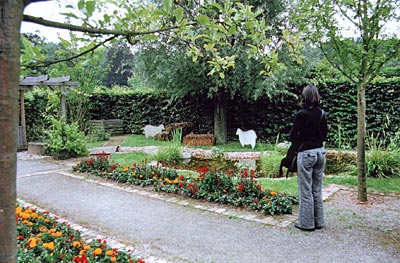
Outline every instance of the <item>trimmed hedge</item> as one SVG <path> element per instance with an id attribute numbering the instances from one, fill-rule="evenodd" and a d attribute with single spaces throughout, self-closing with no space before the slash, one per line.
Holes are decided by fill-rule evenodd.
<path id="1" fill-rule="evenodd" d="M 192 122 L 194 133 L 213 133 L 214 101 L 205 96 L 189 96 L 173 99 L 164 93 L 130 93 L 116 94 L 109 93 L 96 93 L 90 96 L 89 111 L 87 119 L 124 119 L 125 130 L 138 134 L 142 134 L 142 128 L 147 124 L 158 125 L 162 123 L 166 124 L 174 122 Z M 235 97 L 227 101 L 228 122 L 228 139 L 236 139 L 235 133 L 237 128 L 248 129 L 254 129 L 261 141 L 275 142 L 276 137 L 280 135 L 281 139 L 286 139 L 291 126 L 295 112 L 301 108 L 299 96 L 303 87 L 295 87 L 290 89 L 294 95 L 285 94 L 271 99 L 265 97 L 253 102 L 248 102 L 239 97 Z M 357 124 L 357 112 L 356 87 L 347 83 L 326 83 L 318 85 L 322 98 L 322 106 L 328 114 L 328 123 L 330 127 L 329 143 L 336 146 L 340 135 L 352 146 L 356 144 Z M 386 136 L 390 136 L 400 130 L 400 80 L 386 80 L 370 84 L 366 90 L 367 108 L 367 129 L 369 133 L 381 133 L 384 127 Z M 26 101 L 26 108 L 28 131 L 28 141 L 34 139 L 30 130 L 38 123 L 43 125 L 43 107 L 38 108 L 37 106 L 46 104 L 46 98 L 34 94 L 35 99 Z M 385 120 L 390 119 L 390 124 Z M 386 128 L 384 123 L 388 123 Z M 338 132 L 341 127 L 342 131 Z"/>

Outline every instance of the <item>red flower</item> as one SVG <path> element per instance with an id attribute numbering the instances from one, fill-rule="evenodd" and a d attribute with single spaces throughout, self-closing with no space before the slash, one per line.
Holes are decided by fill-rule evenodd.
<path id="1" fill-rule="evenodd" d="M 76 262 L 88 263 L 89 262 L 88 258 L 84 255 L 80 255 L 82 256 L 74 256 L 73 261 Z"/>
<path id="2" fill-rule="evenodd" d="M 118 167 L 114 164 L 113 164 L 110 169 L 110 172 L 112 172 Z"/>
<path id="3" fill-rule="evenodd" d="M 145 261 L 140 258 L 137 260 L 137 263 L 145 263 Z"/>
<path id="4" fill-rule="evenodd" d="M 23 240 L 24 238 L 24 236 L 22 235 L 18 235 L 18 237 L 17 237 L 19 240 Z"/>
<path id="5" fill-rule="evenodd" d="M 248 174 L 248 173 L 247 169 L 243 169 L 241 173 L 241 175 L 243 178 L 247 178 Z"/>
<path id="6" fill-rule="evenodd" d="M 93 164 L 93 159 L 90 159 L 87 161 L 88 165 L 92 166 Z"/>
<path id="7" fill-rule="evenodd" d="M 185 178 L 184 175 L 180 175 L 179 179 L 182 180 L 186 179 Z"/>
<path id="8" fill-rule="evenodd" d="M 242 192 L 245 188 L 244 184 L 239 182 L 238 185 L 237 190 L 240 192 Z"/>
<path id="9" fill-rule="evenodd" d="M 251 180 L 254 180 L 255 174 L 255 172 L 252 168 L 250 171 L 250 176 Z"/>

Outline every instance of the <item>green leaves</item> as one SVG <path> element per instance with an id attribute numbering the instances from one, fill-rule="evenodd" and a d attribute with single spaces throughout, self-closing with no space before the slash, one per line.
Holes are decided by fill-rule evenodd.
<path id="1" fill-rule="evenodd" d="M 78 4 L 78 9 L 82 12 L 88 17 L 91 17 L 94 12 L 96 8 L 96 1 L 91 0 L 85 1 L 87 0 L 79 0 Z"/>

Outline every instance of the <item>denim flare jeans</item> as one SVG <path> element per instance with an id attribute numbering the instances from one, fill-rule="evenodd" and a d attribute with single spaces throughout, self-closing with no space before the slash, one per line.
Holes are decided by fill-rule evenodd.
<path id="1" fill-rule="evenodd" d="M 323 211 L 322 186 L 322 181 L 326 159 L 324 148 L 317 148 L 298 153 L 297 161 L 298 171 L 299 212 L 298 217 L 298 225 L 305 229 L 321 228 L 325 226 Z"/>

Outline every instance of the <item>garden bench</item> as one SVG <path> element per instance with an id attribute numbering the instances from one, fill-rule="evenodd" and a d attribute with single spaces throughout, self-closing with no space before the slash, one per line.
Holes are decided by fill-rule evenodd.
<path id="1" fill-rule="evenodd" d="M 110 133 L 112 135 L 117 135 L 124 134 L 125 132 L 124 128 L 123 121 L 122 119 L 104 119 L 102 120 L 92 120 L 90 121 L 90 125 L 93 127 L 102 127 L 106 133 Z"/>

